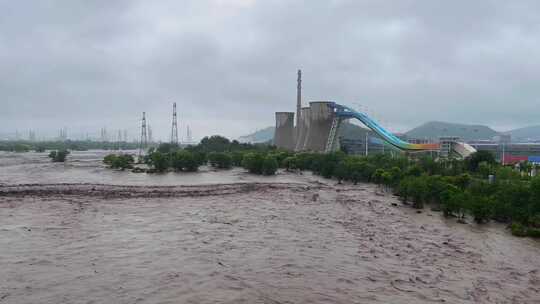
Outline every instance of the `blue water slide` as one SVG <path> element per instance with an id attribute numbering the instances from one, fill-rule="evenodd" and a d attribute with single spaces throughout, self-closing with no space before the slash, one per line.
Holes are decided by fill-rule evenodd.
<path id="1" fill-rule="evenodd" d="M 343 119 L 357 119 L 377 134 L 384 140 L 390 144 L 402 150 L 415 151 L 435 150 L 439 149 L 439 144 L 435 143 L 425 144 L 413 144 L 405 141 L 399 138 L 381 126 L 367 115 L 363 113 L 357 111 L 349 107 L 335 103 L 334 103 L 329 106 L 333 107 L 335 115 Z"/>

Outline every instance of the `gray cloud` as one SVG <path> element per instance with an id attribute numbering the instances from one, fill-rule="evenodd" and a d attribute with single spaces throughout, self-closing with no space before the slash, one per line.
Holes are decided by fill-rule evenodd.
<path id="1" fill-rule="evenodd" d="M 0 133 L 32 128 L 49 135 L 65 125 L 75 132 L 97 132 L 102 127 L 128 129 L 135 136 L 141 111 L 146 111 L 155 134 L 166 140 L 169 131 L 171 102 L 178 102 L 181 125 L 190 124 L 197 137 L 217 133 L 235 137 L 258 128 L 273 124 L 273 111 L 294 110 L 296 68 L 304 70 L 304 101 L 330 99 L 350 104 L 356 102 L 373 111 L 393 128 L 404 130 L 429 120 L 482 123 L 501 129 L 539 123 L 537 117 L 540 70 L 540 26 L 538 22 L 540 5 L 535 1 L 276 1 L 234 0 L 195 1 L 0 1 Z"/>

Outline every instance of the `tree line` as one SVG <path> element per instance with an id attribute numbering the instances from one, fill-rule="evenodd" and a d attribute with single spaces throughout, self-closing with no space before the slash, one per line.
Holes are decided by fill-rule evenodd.
<path id="1" fill-rule="evenodd" d="M 533 171 L 540 168 L 528 163 L 522 163 L 516 168 L 498 164 L 491 153 L 480 150 L 464 160 L 435 160 L 427 156 L 417 157 L 393 157 L 383 154 L 368 156 L 352 156 L 339 152 L 330 154 L 300 153 L 289 156 L 283 160 L 283 166 L 288 170 L 310 170 L 327 178 L 335 178 L 340 184 L 344 179 L 353 183 L 363 182 L 374 183 L 384 190 L 399 196 L 402 202 L 420 210 L 427 205 L 433 210 L 442 212 L 446 217 L 455 217 L 462 221 L 468 216 L 478 223 L 485 223 L 491 220 L 508 223 L 514 235 L 540 237 L 540 176 L 532 176 Z"/>
<path id="2" fill-rule="evenodd" d="M 95 141 L 73 140 L 67 140 L 65 141 L 42 141 L 38 142 L 28 141 L 0 141 L 0 151 L 17 152 L 31 152 L 29 151 L 44 152 L 47 150 L 62 150 L 83 151 L 100 149 L 101 150 L 115 150 L 119 149 L 126 150 L 133 150 L 139 147 L 139 143 L 129 142 L 109 142 Z"/>

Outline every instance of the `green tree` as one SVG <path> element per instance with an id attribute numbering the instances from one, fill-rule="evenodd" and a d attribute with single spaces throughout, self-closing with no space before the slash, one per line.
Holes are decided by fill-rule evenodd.
<path id="1" fill-rule="evenodd" d="M 156 150 L 161 153 L 164 154 L 172 153 L 173 152 L 179 149 L 179 147 L 177 144 L 169 143 L 160 143 Z"/>
<path id="2" fill-rule="evenodd" d="M 67 157 L 70 153 L 69 151 L 65 150 L 61 150 L 57 151 L 51 151 L 49 155 L 48 155 L 50 159 L 54 162 L 65 162 L 67 158 Z"/>
<path id="3" fill-rule="evenodd" d="M 338 184 L 341 184 L 343 180 L 348 178 L 348 167 L 345 161 L 340 161 L 337 165 L 334 170 L 334 175 L 337 179 L 338 180 Z"/>
<path id="4" fill-rule="evenodd" d="M 198 161 L 193 153 L 184 150 L 180 150 L 173 153 L 171 156 L 172 157 L 171 162 L 172 167 L 177 171 L 181 171 L 194 172 L 198 170 L 199 165 Z"/>
<path id="5" fill-rule="evenodd" d="M 395 166 L 391 168 L 389 173 L 391 174 L 391 181 L 392 179 L 390 186 L 394 187 L 397 186 L 402 177 L 402 173 L 401 169 L 397 166 Z"/>
<path id="6" fill-rule="evenodd" d="M 459 188 L 452 184 L 446 182 L 446 187 L 441 194 L 440 199 L 440 203 L 444 216 L 448 217 L 452 215 L 460 209 L 455 203 L 459 204 L 459 200 L 456 196 L 462 191 Z"/>
<path id="7" fill-rule="evenodd" d="M 413 204 L 413 208 L 422 209 L 423 207 L 429 192 L 429 190 L 425 179 L 421 177 L 412 178 L 408 186 L 408 190 L 409 194 L 412 198 Z"/>
<path id="8" fill-rule="evenodd" d="M 170 164 L 170 160 L 168 156 L 161 152 L 157 151 L 150 154 L 150 156 L 151 164 L 157 172 L 164 172 L 168 169 Z"/>
<path id="9" fill-rule="evenodd" d="M 491 165 L 485 161 L 483 161 L 478 164 L 478 172 L 483 178 L 487 178 L 490 175 L 494 173 Z"/>
<path id="10" fill-rule="evenodd" d="M 495 170 L 495 176 L 497 180 L 515 180 L 520 179 L 520 177 L 519 173 L 514 170 L 513 168 L 509 167 L 500 167 Z"/>
<path id="11" fill-rule="evenodd" d="M 251 173 L 258 174 L 262 174 L 263 172 L 263 168 L 262 170 L 264 158 L 265 157 L 261 154 L 256 152 L 252 152 L 245 154 L 241 165 Z"/>
<path id="12" fill-rule="evenodd" d="M 231 144 L 230 140 L 225 137 L 217 135 L 214 135 L 209 137 L 205 137 L 201 140 L 199 145 L 202 150 L 202 151 L 209 152 L 222 152 L 229 151 L 230 149 Z"/>
<path id="13" fill-rule="evenodd" d="M 128 154 L 114 155 L 116 154 L 110 154 L 106 156 L 105 156 L 103 160 L 103 162 L 111 167 L 111 168 L 124 170 L 125 169 L 131 168 L 133 167 L 134 159 L 132 155 Z"/>
<path id="14" fill-rule="evenodd" d="M 263 175 L 274 175 L 276 172 L 278 168 L 278 163 L 275 157 L 271 156 L 272 155 L 267 155 L 264 159 L 264 160 L 262 164 L 262 171 Z"/>
<path id="15" fill-rule="evenodd" d="M 114 161 L 115 160 L 117 156 L 114 154 L 109 154 L 104 157 L 103 162 L 108 165 L 111 166 Z"/>
<path id="16" fill-rule="evenodd" d="M 474 220 L 478 223 L 483 223 L 489 221 L 492 215 L 493 209 L 493 200 L 489 197 L 475 196 L 468 202 L 469 204 L 468 208 Z"/>
<path id="17" fill-rule="evenodd" d="M 243 152 L 237 151 L 233 151 L 232 153 L 231 151 L 232 166 L 234 166 L 238 167 L 242 165 L 242 161 L 244 154 Z"/>
<path id="18" fill-rule="evenodd" d="M 494 155 L 491 152 L 487 151 L 478 151 L 473 153 L 465 159 L 465 163 L 466 163 L 469 170 L 473 172 L 477 171 L 480 163 L 482 162 L 486 162 L 486 163 L 491 165 L 496 163 Z"/>
<path id="19" fill-rule="evenodd" d="M 410 195 L 409 188 L 410 190 L 410 185 L 412 178 L 413 177 L 406 177 L 401 180 L 400 181 L 397 187 L 397 194 L 400 198 L 403 203 L 407 203 L 409 201 Z"/>
<path id="20" fill-rule="evenodd" d="M 385 172 L 385 170 L 381 168 L 377 168 L 379 169 L 376 169 L 371 178 L 371 180 L 375 183 L 380 186 L 382 184 L 383 180 L 383 178 L 382 177 Z"/>
<path id="21" fill-rule="evenodd" d="M 287 171 L 291 171 L 297 169 L 298 169 L 298 160 L 296 156 L 290 156 L 286 158 L 285 158 L 282 163 L 283 169 L 284 167 Z"/>
<path id="22" fill-rule="evenodd" d="M 207 157 L 209 162 L 212 167 L 223 169 L 227 169 L 231 168 L 232 164 L 232 158 L 228 153 L 222 152 L 210 152 Z"/>

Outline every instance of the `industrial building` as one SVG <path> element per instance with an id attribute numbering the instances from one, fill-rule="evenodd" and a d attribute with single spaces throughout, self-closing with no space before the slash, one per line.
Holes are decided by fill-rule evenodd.
<path id="1" fill-rule="evenodd" d="M 497 160 L 504 164 L 512 164 L 524 161 L 528 161 L 536 163 L 540 163 L 540 143 L 479 143 L 471 143 L 469 144 L 479 151 L 487 151 L 491 152 L 495 156 Z"/>
<path id="2" fill-rule="evenodd" d="M 276 112 L 276 124 L 274 138 L 274 144 L 280 148 L 297 151 L 332 152 L 343 146 L 347 150 L 358 150 L 358 143 L 346 142 L 340 143 L 340 129 L 343 121 L 354 119 L 358 120 L 370 129 L 381 139 L 381 143 L 373 146 L 380 146 L 383 152 L 387 143 L 398 150 L 413 152 L 440 152 L 440 157 L 451 157 L 455 155 L 463 158 L 477 151 L 474 147 L 464 142 L 460 141 L 458 137 L 442 137 L 439 143 L 426 142 L 418 143 L 404 140 L 388 131 L 369 116 L 350 107 L 330 101 L 311 101 L 308 108 L 302 108 L 301 81 L 301 70 L 298 70 L 297 87 L 296 120 L 294 124 L 294 112 Z M 369 154 L 369 140 L 367 135 L 364 144 L 365 153 Z"/>
<path id="3" fill-rule="evenodd" d="M 299 123 L 297 127 L 297 131 L 295 151 L 303 151 L 305 148 L 305 144 L 310 124 L 310 108 L 308 107 L 302 107 L 300 113 L 300 119 L 298 120 L 298 116 L 296 120 L 300 122 Z"/>
<path id="4" fill-rule="evenodd" d="M 294 118 L 295 112 L 276 112 L 275 114 L 276 122 L 274 140 L 274 144 L 279 148 L 289 150 L 293 150 L 295 147 L 295 137 Z"/>

